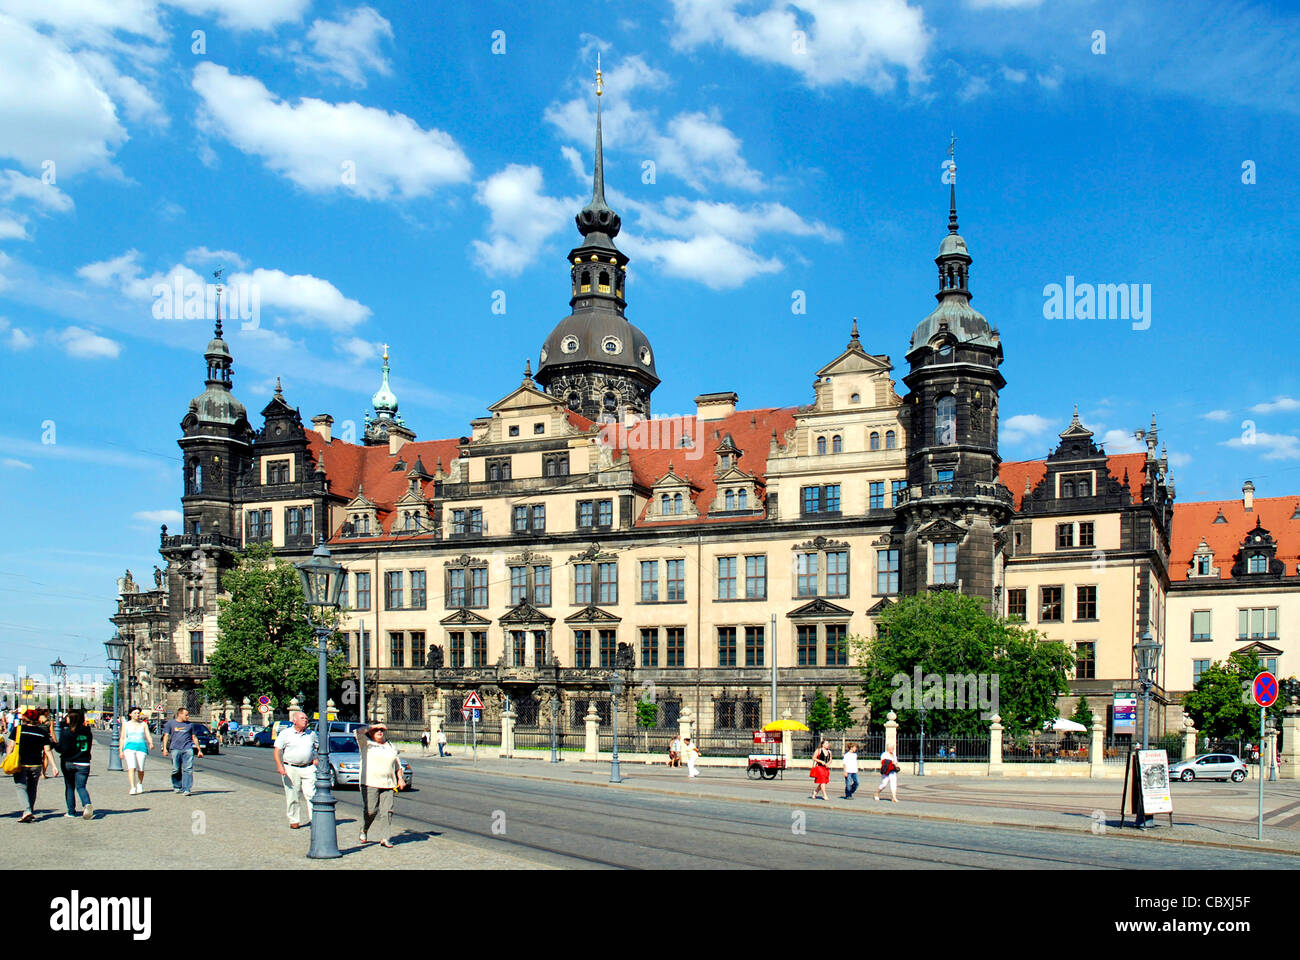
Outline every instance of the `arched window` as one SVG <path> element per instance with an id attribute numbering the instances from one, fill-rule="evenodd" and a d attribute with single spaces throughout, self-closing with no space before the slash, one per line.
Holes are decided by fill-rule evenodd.
<path id="1" fill-rule="evenodd" d="M 817 437 L 817 455 L 825 455 L 827 446 L 826 443 L 826 437 Z"/>
<path id="2" fill-rule="evenodd" d="M 598 287 L 598 291 L 602 293 L 610 293 L 610 283 L 609 272 L 602 270 L 599 275 Z"/>
<path id="3" fill-rule="evenodd" d="M 939 397 L 935 406 L 935 430 L 934 439 L 936 444 L 955 444 L 957 440 L 956 419 L 956 400 L 951 394 Z"/>
<path id="4" fill-rule="evenodd" d="M 735 495 L 734 490 L 728 489 L 725 493 L 725 510 L 730 511 L 735 510 Z"/>
<path id="5" fill-rule="evenodd" d="M 1255 554 L 1249 557 L 1248 566 L 1248 572 L 1253 574 L 1258 573 L 1267 573 L 1267 557 L 1262 554 Z"/>
<path id="6" fill-rule="evenodd" d="M 576 392 L 571 392 L 568 396 L 567 401 L 568 409 L 575 411 L 580 411 L 581 401 L 580 395 Z"/>
<path id="7" fill-rule="evenodd" d="M 1077 485 L 1077 495 L 1080 497 L 1087 497 L 1091 496 L 1090 489 L 1090 482 L 1086 479 L 1081 479 Z"/>
<path id="8" fill-rule="evenodd" d="M 612 392 L 606 394 L 604 397 L 604 410 L 609 413 L 613 413 L 616 412 L 617 406 L 617 398 Z"/>
<path id="9" fill-rule="evenodd" d="M 496 481 L 500 479 L 500 467 L 494 463 L 489 466 L 489 480 Z"/>
<path id="10" fill-rule="evenodd" d="M 673 498 L 673 514 L 682 514 L 683 501 L 681 493 L 676 493 Z"/>
<path id="11" fill-rule="evenodd" d="M 368 535 L 370 534 L 370 519 L 369 515 L 364 515 L 362 518 L 362 526 L 363 534 Z"/>
<path id="12" fill-rule="evenodd" d="M 1061 484 L 1061 498 L 1074 498 L 1074 482 L 1067 480 Z"/>
<path id="13" fill-rule="evenodd" d="M 660 513 L 665 515 L 670 513 L 670 496 L 665 492 L 661 497 L 660 506 Z"/>
<path id="14" fill-rule="evenodd" d="M 744 489 L 739 489 L 737 496 L 737 508 L 741 510 L 748 509 L 747 504 L 747 491 Z"/>
<path id="15" fill-rule="evenodd" d="M 581 275 L 581 282 L 579 288 L 579 292 L 584 293 L 590 292 L 591 288 L 591 275 L 589 271 L 584 270 Z"/>
<path id="16" fill-rule="evenodd" d="M 202 491 L 202 465 L 197 461 L 193 461 L 192 466 L 191 493 L 198 493 Z"/>
<path id="17" fill-rule="evenodd" d="M 832 453 L 842 453 L 842 436 L 837 435 L 832 438 Z"/>
<path id="18" fill-rule="evenodd" d="M 897 445 L 896 434 L 893 430 L 886 431 L 885 442 L 886 449 L 895 449 Z"/>
<path id="19" fill-rule="evenodd" d="M 880 449 L 880 436 L 879 432 L 874 431 L 870 433 L 869 442 L 869 449 L 875 451 Z"/>

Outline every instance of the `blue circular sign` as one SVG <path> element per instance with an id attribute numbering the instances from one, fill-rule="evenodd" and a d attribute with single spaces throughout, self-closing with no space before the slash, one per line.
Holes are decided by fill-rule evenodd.
<path id="1" fill-rule="evenodd" d="M 1259 706 L 1266 708 L 1274 704 L 1279 696 L 1279 689 L 1277 679 L 1272 673 L 1265 671 L 1255 677 L 1253 685 L 1254 699 Z"/>

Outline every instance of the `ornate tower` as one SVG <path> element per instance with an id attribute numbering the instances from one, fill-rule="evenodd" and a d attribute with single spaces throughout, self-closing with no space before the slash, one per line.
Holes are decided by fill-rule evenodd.
<path id="1" fill-rule="evenodd" d="M 958 229 L 953 164 L 949 227 L 935 261 L 939 271 L 938 306 L 915 328 L 906 358 L 911 368 L 903 380 L 909 390 L 904 400 L 909 420 L 908 493 L 900 512 L 907 526 L 902 560 L 903 590 L 914 593 L 930 588 L 951 589 L 995 600 L 998 589 L 995 559 L 1001 548 L 1001 531 L 1010 516 L 1013 500 L 998 478 L 997 416 L 998 392 L 1006 383 L 998 369 L 1003 358 L 999 335 L 970 304 L 969 269 L 972 259 Z"/>
<path id="2" fill-rule="evenodd" d="M 624 318 L 627 257 L 613 244 L 622 222 L 605 201 L 600 99 L 604 89 L 599 63 L 596 76 L 597 111 L 596 138 L 592 198 L 574 218 L 583 241 L 569 253 L 572 313 L 554 328 L 542 346 L 536 380 L 550 394 L 593 421 L 623 420 L 626 416 L 649 417 L 651 392 L 660 382 L 655 371 L 654 358 L 647 336 Z"/>
<path id="3" fill-rule="evenodd" d="M 392 439 L 397 439 L 400 443 L 415 439 L 415 433 L 407 428 L 398 413 L 398 401 L 389 384 L 389 361 L 388 345 L 384 344 L 382 382 L 378 391 L 372 396 L 373 416 L 369 413 L 365 414 L 364 441 L 366 445 L 388 445 Z"/>

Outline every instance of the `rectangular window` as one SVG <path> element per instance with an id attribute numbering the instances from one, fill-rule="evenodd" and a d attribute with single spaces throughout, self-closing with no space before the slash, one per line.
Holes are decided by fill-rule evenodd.
<path id="1" fill-rule="evenodd" d="M 487 635 L 485 631 L 475 631 L 471 633 L 472 643 L 472 667 L 483 667 L 487 665 Z"/>
<path id="2" fill-rule="evenodd" d="M 1084 521 L 1079 523 L 1079 547 L 1091 547 L 1095 545 L 1094 521 Z"/>
<path id="3" fill-rule="evenodd" d="M 1097 620 L 1097 586 L 1077 586 L 1076 591 L 1076 620 Z"/>
<path id="4" fill-rule="evenodd" d="M 512 509 L 512 528 L 514 533 L 526 533 L 529 528 L 529 509 L 527 506 L 517 505 Z"/>
<path id="5" fill-rule="evenodd" d="M 390 667 L 405 667 L 405 638 L 403 632 L 389 632 L 390 644 Z"/>
<path id="6" fill-rule="evenodd" d="M 403 572 L 399 571 L 385 572 L 385 610 L 398 610 L 403 609 Z"/>
<path id="7" fill-rule="evenodd" d="M 261 516 L 260 511 L 256 510 L 246 511 L 246 540 L 251 541 L 260 540 L 262 536 L 261 529 Z"/>
<path id="8" fill-rule="evenodd" d="M 533 630 L 534 654 L 535 667 L 543 667 L 548 666 L 548 632 L 545 630 Z"/>
<path id="9" fill-rule="evenodd" d="M 821 494 L 821 488 L 817 486 L 811 486 L 801 488 L 801 497 L 802 513 L 807 514 L 816 513 L 820 512 Z"/>
<path id="10" fill-rule="evenodd" d="M 658 628 L 642 628 L 640 632 L 641 648 L 641 667 L 658 667 Z"/>
<path id="11" fill-rule="evenodd" d="M 465 665 L 465 641 L 463 632 L 451 632 L 449 635 L 450 661 L 450 666 L 454 668 L 463 668 Z"/>
<path id="12" fill-rule="evenodd" d="M 943 484 L 952 484 L 954 477 L 954 471 L 951 469 L 941 469 L 936 471 L 936 478 L 938 483 Z"/>
<path id="13" fill-rule="evenodd" d="M 1008 589 L 1008 600 L 1007 615 L 1009 620 L 1025 621 L 1027 617 L 1027 590 L 1022 588 Z"/>
<path id="14" fill-rule="evenodd" d="M 826 624 L 825 629 L 826 655 L 826 666 L 842 666 L 847 665 L 848 652 L 847 633 L 847 624 Z"/>
<path id="15" fill-rule="evenodd" d="M 732 699 L 721 699 L 715 701 L 714 706 L 715 717 L 714 722 L 715 729 L 732 730 L 736 728 L 736 701 Z"/>
<path id="16" fill-rule="evenodd" d="M 482 508 L 453 509 L 453 520 L 452 531 L 453 535 L 474 535 L 483 533 L 482 514 Z"/>
<path id="17" fill-rule="evenodd" d="M 527 566 L 509 566 L 510 582 L 510 606 L 516 606 L 524 600 L 528 594 L 527 571 Z"/>
<path id="18" fill-rule="evenodd" d="M 900 505 L 902 495 L 907 486 L 906 480 L 893 480 L 891 483 L 891 488 L 892 506 L 897 507 Z"/>
<path id="19" fill-rule="evenodd" d="M 877 595 L 896 595 L 899 591 L 899 575 L 900 551 L 895 549 L 882 549 L 877 551 Z"/>
<path id="20" fill-rule="evenodd" d="M 546 510 L 545 505 L 535 505 L 531 507 L 532 529 L 533 533 L 541 533 L 545 532 L 546 522 Z"/>
<path id="21" fill-rule="evenodd" d="M 604 605 L 618 604 L 617 562 L 601 562 L 596 565 L 597 583 L 597 602 Z"/>
<path id="22" fill-rule="evenodd" d="M 299 512 L 297 508 L 286 508 L 285 513 L 286 536 L 291 537 L 295 537 L 299 536 Z"/>
<path id="23" fill-rule="evenodd" d="M 799 553 L 797 557 L 796 574 L 797 572 L 796 595 L 800 597 L 814 597 L 818 595 L 819 577 L 819 553 Z"/>
<path id="24" fill-rule="evenodd" d="M 1193 659 L 1193 685 L 1195 686 L 1200 680 L 1203 673 L 1209 669 L 1211 662 L 1209 659 Z"/>
<path id="25" fill-rule="evenodd" d="M 450 608 L 460 608 L 466 606 L 466 568 L 452 568 L 447 570 L 446 606 Z"/>
<path id="26" fill-rule="evenodd" d="M 750 599 L 767 599 L 766 555 L 752 555 L 746 557 L 746 583 L 745 587 L 746 597 Z"/>
<path id="27" fill-rule="evenodd" d="M 813 625 L 797 625 L 796 630 L 796 649 L 798 666 L 816 666 L 818 661 L 817 652 L 817 627 Z"/>
<path id="28" fill-rule="evenodd" d="M 574 662 L 576 668 L 591 668 L 591 635 L 589 630 L 574 630 Z"/>
<path id="29" fill-rule="evenodd" d="M 205 663 L 204 654 L 203 636 L 202 632 L 190 632 L 190 655 L 192 664 L 201 664 Z"/>
<path id="30" fill-rule="evenodd" d="M 1239 639 L 1277 638 L 1278 608 L 1247 608 L 1239 609 Z"/>
<path id="31" fill-rule="evenodd" d="M 835 597 L 845 597 L 849 595 L 848 551 L 831 551 L 826 553 L 826 596 Z"/>
<path id="32" fill-rule="evenodd" d="M 1075 644 L 1076 661 L 1075 670 L 1075 678 L 1081 680 L 1090 680 L 1096 678 L 1096 643 L 1092 641 L 1080 642 Z"/>
<path id="33" fill-rule="evenodd" d="M 1191 640 L 1196 641 L 1211 641 L 1211 611 L 1207 610 L 1192 611 Z"/>
<path id="34" fill-rule="evenodd" d="M 369 642 L 369 635 L 367 631 L 363 630 L 356 635 L 364 665 L 368 668 L 371 664 L 371 650 Z"/>
<path id="35" fill-rule="evenodd" d="M 604 669 L 612 668 L 615 664 L 617 644 L 615 630 L 606 629 L 598 631 L 599 645 L 600 667 Z"/>
<path id="36" fill-rule="evenodd" d="M 1071 523 L 1056 524 L 1056 545 L 1058 549 L 1069 548 L 1074 548 L 1074 525 Z"/>
<path id="37" fill-rule="evenodd" d="M 533 603 L 537 606 L 549 606 L 551 602 L 551 566 L 547 564 L 533 565 Z"/>
<path id="38" fill-rule="evenodd" d="M 666 560 L 666 576 L 667 598 L 668 602 L 679 601 L 685 601 L 686 597 L 685 586 L 685 559 Z"/>
<path id="39" fill-rule="evenodd" d="M 666 666 L 671 667 L 684 667 L 686 662 L 685 631 L 685 627 L 668 627 L 666 631 Z"/>
<path id="40" fill-rule="evenodd" d="M 658 570 L 658 561 L 641 561 L 640 566 L 640 597 L 642 602 L 657 602 L 659 597 Z"/>
<path id="41" fill-rule="evenodd" d="M 840 512 L 840 486 L 839 484 L 825 486 L 823 492 L 823 500 L 824 512 L 835 513 Z"/>
<path id="42" fill-rule="evenodd" d="M 736 599 L 736 557 L 717 557 L 717 599 Z"/>
<path id="43" fill-rule="evenodd" d="M 957 543 L 935 543 L 933 547 L 934 563 L 933 562 L 934 575 L 931 582 L 935 584 L 957 584 Z"/>
<path id="44" fill-rule="evenodd" d="M 342 585 L 340 593 L 340 603 L 342 609 L 348 609 L 349 605 L 349 577 L 346 571 L 342 574 Z"/>
<path id="45" fill-rule="evenodd" d="M 286 459 L 284 460 L 268 461 L 267 466 L 267 485 L 282 484 L 289 483 L 290 461 Z"/>
<path id="46" fill-rule="evenodd" d="M 605 499 L 597 502 L 597 526 L 605 527 L 612 526 L 613 520 L 612 500 Z"/>
<path id="47" fill-rule="evenodd" d="M 355 574 L 356 582 L 356 609 L 363 611 L 369 610 L 371 605 L 371 574 L 368 572 L 359 572 Z"/>
<path id="48" fill-rule="evenodd" d="M 745 631 L 745 666 L 750 667 L 764 667 L 764 626 L 746 626 Z"/>
<path id="49" fill-rule="evenodd" d="M 488 604 L 488 568 L 484 567 L 470 568 L 471 586 L 468 606 L 476 608 L 486 608 Z"/>
<path id="50" fill-rule="evenodd" d="M 717 627 L 718 647 L 718 667 L 736 667 L 736 627 Z"/>
<path id="51" fill-rule="evenodd" d="M 875 481 L 870 483 L 869 488 L 869 509 L 874 510 L 884 509 L 884 481 Z"/>
<path id="52" fill-rule="evenodd" d="M 526 658 L 527 644 L 527 635 L 526 631 L 520 630 L 510 631 L 512 660 L 511 663 L 513 667 L 523 667 L 527 666 Z"/>
<path id="53" fill-rule="evenodd" d="M 1061 622 L 1063 618 L 1063 586 L 1045 586 L 1040 588 L 1040 612 L 1039 621 L 1044 622 Z"/>
<path id="54" fill-rule="evenodd" d="M 410 633 L 410 640 L 412 655 L 412 667 L 419 668 L 424 668 L 426 663 L 426 657 L 427 649 L 425 643 L 425 634 L 421 631 L 414 631 Z"/>
<path id="55" fill-rule="evenodd" d="M 422 570 L 414 570 L 409 572 L 410 576 L 410 609 L 426 609 L 426 572 Z"/>
<path id="56" fill-rule="evenodd" d="M 574 565 L 574 604 L 589 604 L 593 602 L 592 581 L 592 563 L 579 563 Z"/>
<path id="57" fill-rule="evenodd" d="M 580 528 L 588 528 L 594 525 L 595 508 L 593 501 L 580 501 L 577 505 L 577 526 Z"/>

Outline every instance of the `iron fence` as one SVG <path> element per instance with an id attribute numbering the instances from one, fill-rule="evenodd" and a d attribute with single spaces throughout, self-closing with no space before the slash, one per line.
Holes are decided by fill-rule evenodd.
<path id="1" fill-rule="evenodd" d="M 1002 747 L 1002 762 L 1015 763 L 1089 762 L 1090 758 L 1090 736 L 1066 734 L 1052 737 L 1011 737 L 1004 740 Z"/>
<path id="2" fill-rule="evenodd" d="M 924 757 L 925 761 L 987 763 L 990 756 L 990 740 L 986 738 L 939 737 L 927 736 L 924 742 Z M 899 736 L 896 753 L 900 762 L 915 761 L 920 759 L 921 745 L 919 736 Z"/>

